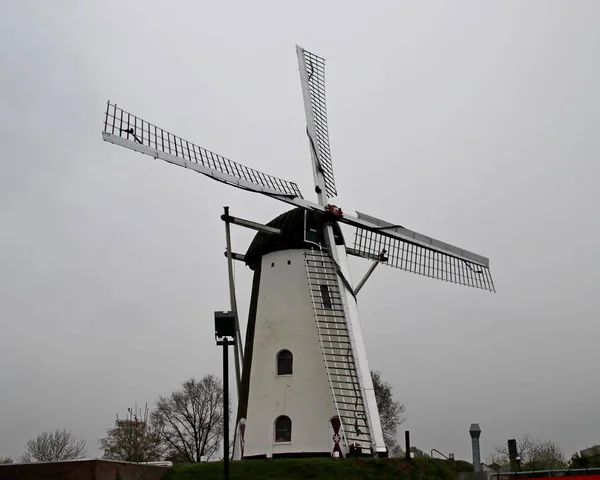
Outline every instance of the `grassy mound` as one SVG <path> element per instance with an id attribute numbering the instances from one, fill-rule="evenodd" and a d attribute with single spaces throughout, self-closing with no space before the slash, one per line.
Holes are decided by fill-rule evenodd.
<path id="1" fill-rule="evenodd" d="M 366 480 L 389 479 L 418 480 L 457 480 L 459 472 L 472 471 L 472 467 L 468 462 L 431 459 L 415 459 L 409 462 L 403 459 L 375 459 L 367 458 L 336 460 L 328 458 L 316 458 L 312 459 L 288 459 L 239 461 L 230 463 L 230 480 Z M 165 476 L 163 480 L 221 480 L 223 476 L 223 464 L 219 461 L 199 464 L 174 466 Z"/>

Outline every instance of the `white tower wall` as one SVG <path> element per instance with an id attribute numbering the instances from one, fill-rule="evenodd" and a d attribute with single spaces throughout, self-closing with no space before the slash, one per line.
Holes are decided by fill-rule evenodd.
<path id="1" fill-rule="evenodd" d="M 333 433 L 330 418 L 337 416 L 319 341 L 305 267 L 304 249 L 272 252 L 262 257 L 260 282 L 256 318 L 244 439 L 244 457 L 290 453 L 327 453 L 333 451 Z M 287 443 L 275 442 L 275 421 L 281 415 L 287 415 L 292 421 L 291 442 Z M 277 354 L 284 349 L 293 353 L 293 371 L 291 375 L 277 376 Z"/>

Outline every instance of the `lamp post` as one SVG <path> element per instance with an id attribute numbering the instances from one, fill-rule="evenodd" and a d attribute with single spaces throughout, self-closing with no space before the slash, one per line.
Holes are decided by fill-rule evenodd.
<path id="1" fill-rule="evenodd" d="M 510 464 L 511 468 L 511 472 L 515 472 L 520 471 L 520 462 L 521 460 L 518 451 L 517 443 L 516 439 L 508 439 L 508 448 Z"/>
<path id="2" fill-rule="evenodd" d="M 223 414 L 224 430 L 223 434 L 224 448 L 224 479 L 229 480 L 229 396 L 228 373 L 228 349 L 229 345 L 235 345 L 235 341 L 236 327 L 235 323 L 236 319 L 235 313 L 230 311 L 226 312 L 214 311 L 215 329 L 215 338 L 217 346 L 223 346 L 223 394 L 224 398 L 223 403 Z"/>

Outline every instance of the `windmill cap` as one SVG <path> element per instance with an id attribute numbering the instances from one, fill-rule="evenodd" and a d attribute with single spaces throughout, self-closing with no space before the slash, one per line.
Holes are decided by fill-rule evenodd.
<path id="1" fill-rule="evenodd" d="M 324 216 L 300 207 L 298 207 L 280 215 L 265 225 L 280 229 L 282 235 L 274 235 L 261 232 L 256 234 L 245 255 L 245 262 L 252 270 L 259 264 L 262 256 L 274 252 L 283 250 L 315 248 L 316 244 L 306 240 L 305 230 L 317 232 L 317 237 L 322 236 L 321 232 L 323 225 L 328 219 Z M 344 239 L 339 225 L 336 221 L 333 227 L 337 245 L 344 245 Z"/>

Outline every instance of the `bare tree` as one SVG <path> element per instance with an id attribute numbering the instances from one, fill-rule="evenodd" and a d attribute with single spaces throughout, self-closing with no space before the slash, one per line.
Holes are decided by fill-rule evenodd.
<path id="1" fill-rule="evenodd" d="M 149 411 L 146 405 L 144 412 L 138 411 L 136 406 L 133 410 L 129 408 L 128 413 L 125 419 L 119 419 L 118 415 L 113 428 L 107 429 L 107 436 L 100 440 L 101 447 L 104 451 L 104 458 L 108 459 L 125 461 L 130 462 L 147 462 L 160 460 L 162 455 L 161 439 L 158 433 L 149 422 Z"/>
<path id="2" fill-rule="evenodd" d="M 223 435 L 223 410 L 224 402 L 222 382 L 213 375 L 207 375 L 199 381 L 192 378 L 182 383 L 182 389 L 173 392 L 169 397 L 160 397 L 154 410 L 151 415 L 151 421 L 160 436 L 167 453 L 166 458 L 176 462 L 193 463 L 200 462 L 202 457 L 209 459 L 218 451 Z"/>
<path id="3" fill-rule="evenodd" d="M 522 471 L 543 470 L 552 470 L 563 469 L 567 467 L 567 462 L 563 451 L 557 443 L 552 441 L 543 441 L 534 437 L 529 434 L 525 434 L 517 439 L 517 451 L 520 458 L 520 466 Z M 494 447 L 494 451 L 487 457 L 487 464 L 495 464 L 499 466 L 501 471 L 506 471 L 510 470 L 510 462 L 507 445 L 504 447 Z"/>
<path id="4" fill-rule="evenodd" d="M 411 446 L 410 448 L 411 456 L 414 458 L 431 458 L 430 454 L 427 453 L 415 446 Z"/>
<path id="5" fill-rule="evenodd" d="M 0 457 L 0 465 L 3 464 L 8 464 L 13 463 L 13 461 L 11 457 Z"/>
<path id="6" fill-rule="evenodd" d="M 376 371 L 371 371 L 371 375 L 384 438 L 385 444 L 389 451 L 393 450 L 397 443 L 397 428 L 405 419 L 400 416 L 406 411 L 404 405 L 394 399 L 392 393 L 392 388 L 390 384 L 382 380 L 380 372 Z"/>
<path id="7" fill-rule="evenodd" d="M 85 441 L 80 439 L 67 430 L 57 430 L 50 432 L 43 432 L 34 439 L 29 439 L 26 445 L 25 451 L 20 460 L 26 462 L 51 461 L 70 460 L 82 458 L 87 455 L 87 450 Z"/>
<path id="8" fill-rule="evenodd" d="M 401 446 L 397 443 L 395 445 L 390 448 L 389 447 L 388 454 L 390 458 L 403 458 L 405 457 L 405 453 Z"/>

